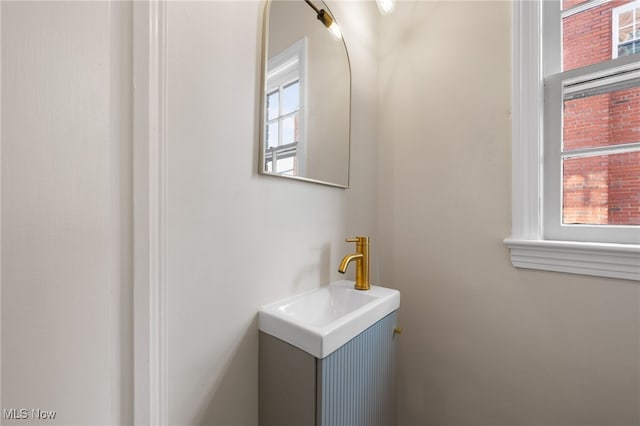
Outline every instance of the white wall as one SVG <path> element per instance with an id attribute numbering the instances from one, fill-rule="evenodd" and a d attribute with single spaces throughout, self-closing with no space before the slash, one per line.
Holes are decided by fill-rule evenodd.
<path id="1" fill-rule="evenodd" d="M 131 309 L 131 5 L 115 2 L 1 2 L 2 69 L 2 409 L 28 409 L 29 420 L 6 421 L 6 424 L 43 424 L 31 416 L 31 409 L 56 410 L 56 418 L 46 424 L 74 425 L 125 424 L 132 422 Z"/>
<path id="2" fill-rule="evenodd" d="M 262 3 L 252 2 L 171 2 L 168 6 L 169 62 L 168 242 L 169 414 L 170 424 L 257 425 L 258 334 L 256 313 L 261 305 L 338 279 L 337 266 L 343 255 L 354 249 L 342 239 L 356 233 L 375 234 L 375 158 L 377 137 L 375 131 L 377 105 L 370 105 L 377 91 L 375 18 L 375 7 L 370 3 L 337 4 L 334 10 L 341 22 L 355 22 L 352 27 L 344 27 L 354 72 L 363 77 L 354 80 L 353 154 L 352 189 L 347 190 L 258 175 L 257 116 Z"/>
<path id="3" fill-rule="evenodd" d="M 257 425 L 257 311 L 260 305 L 334 280 L 339 259 L 352 248 L 342 238 L 359 234 L 372 236 L 372 280 L 402 290 L 401 320 L 406 330 L 400 341 L 400 419 L 402 425 L 640 424 L 640 288 L 633 282 L 513 269 L 502 241 L 510 233 L 510 11 L 508 2 L 399 2 L 397 12 L 380 20 L 372 2 L 341 2 L 330 5 L 342 24 L 353 69 L 351 188 L 345 190 L 257 175 L 257 99 L 261 2 L 169 2 L 169 199 L 168 236 L 169 412 L 170 424 Z M 2 3 L 2 407 L 57 409 L 57 424 L 126 424 L 131 422 L 131 201 L 130 10 L 122 3 Z"/>
<path id="4" fill-rule="evenodd" d="M 510 4 L 506 2 L 468 2 L 399 2 L 396 13 L 381 19 L 380 96 L 380 228 L 386 249 L 381 261 L 381 278 L 401 290 L 400 320 L 405 329 L 400 341 L 399 374 L 400 425 L 628 425 L 640 423 L 640 288 L 636 282 L 514 269 L 502 239 L 510 234 Z"/>
<path id="5" fill-rule="evenodd" d="M 54 424 L 130 424 L 132 420 L 132 340 L 131 5 L 117 2 L 2 2 L 2 408 L 36 408 L 58 411 Z M 375 237 L 375 176 L 377 103 L 375 7 L 364 3 L 336 5 L 335 14 L 355 23 L 345 27 L 354 71 L 364 76 L 353 83 L 352 152 L 352 191 L 258 175 L 257 122 L 262 2 L 172 2 L 168 4 L 169 34 L 168 272 L 169 276 L 169 415 L 171 424 L 257 425 L 257 311 L 262 304 L 337 280 L 337 263 L 352 247 L 342 239 L 361 233 Z"/>

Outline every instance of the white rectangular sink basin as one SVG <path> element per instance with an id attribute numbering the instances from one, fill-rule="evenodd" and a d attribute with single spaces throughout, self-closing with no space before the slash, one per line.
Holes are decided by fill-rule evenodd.
<path id="1" fill-rule="evenodd" d="M 397 290 L 376 286 L 367 291 L 355 290 L 353 281 L 338 281 L 327 286 L 316 289 L 273 303 L 263 306 L 259 313 L 259 329 L 305 351 L 318 358 L 324 358 L 385 316 L 399 308 L 401 294 Z"/>

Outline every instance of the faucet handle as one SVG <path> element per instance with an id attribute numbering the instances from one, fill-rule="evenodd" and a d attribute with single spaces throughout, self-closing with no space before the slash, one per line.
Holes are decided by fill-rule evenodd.
<path id="1" fill-rule="evenodd" d="M 359 236 L 357 237 L 351 238 L 347 238 L 346 237 L 345 242 L 353 242 L 359 244 L 368 245 L 369 243 L 369 237 L 363 236 Z"/>

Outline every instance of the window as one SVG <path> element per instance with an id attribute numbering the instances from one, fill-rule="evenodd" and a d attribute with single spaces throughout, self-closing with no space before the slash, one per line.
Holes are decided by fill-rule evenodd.
<path id="1" fill-rule="evenodd" d="M 611 52 L 621 44 L 611 36 L 636 25 L 636 9 L 640 8 L 640 0 L 584 0 L 514 2 L 513 147 L 513 235 L 505 241 L 510 248 L 514 266 L 640 280 L 640 58 L 631 53 L 622 56 Z M 624 39 L 623 48 L 630 41 Z"/>
<path id="2" fill-rule="evenodd" d="M 297 149 L 299 144 L 300 88 L 300 82 L 296 75 L 296 79 L 284 85 L 280 85 L 267 93 L 266 143 L 266 170 L 272 172 L 288 175 L 297 175 L 296 160 Z"/>
<path id="3" fill-rule="evenodd" d="M 295 175 L 304 174 L 305 162 L 304 112 L 303 105 L 305 82 L 305 48 L 306 42 L 303 38 L 269 60 L 267 66 L 267 82 L 264 139 L 265 143 L 264 170 L 283 175 Z"/>
<path id="4" fill-rule="evenodd" d="M 640 243 L 640 150 L 640 65 L 637 60 L 631 63 L 611 59 L 612 37 L 621 31 L 616 31 L 616 21 L 627 30 L 630 26 L 635 30 L 635 10 L 640 8 L 640 0 L 620 0 L 606 2 L 591 0 L 567 8 L 567 2 L 543 2 L 543 10 L 546 18 L 543 24 L 546 52 L 542 53 L 545 64 L 544 149 L 543 175 L 545 184 L 543 190 L 544 238 L 555 240 L 590 241 L 621 243 Z M 558 15 L 561 21 L 561 38 L 557 35 Z"/>
<path id="5" fill-rule="evenodd" d="M 613 58 L 640 53 L 640 1 L 634 1 L 613 9 L 613 29 L 612 36 L 613 46 L 612 48 Z"/>

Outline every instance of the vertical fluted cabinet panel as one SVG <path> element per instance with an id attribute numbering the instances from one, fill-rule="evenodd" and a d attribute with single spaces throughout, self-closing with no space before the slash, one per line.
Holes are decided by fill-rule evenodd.
<path id="1" fill-rule="evenodd" d="M 342 347 L 323 359 L 317 360 L 318 389 L 317 424 L 323 426 L 396 426 L 395 373 L 395 359 L 394 330 L 396 323 L 396 312 L 393 312 L 354 338 Z"/>

